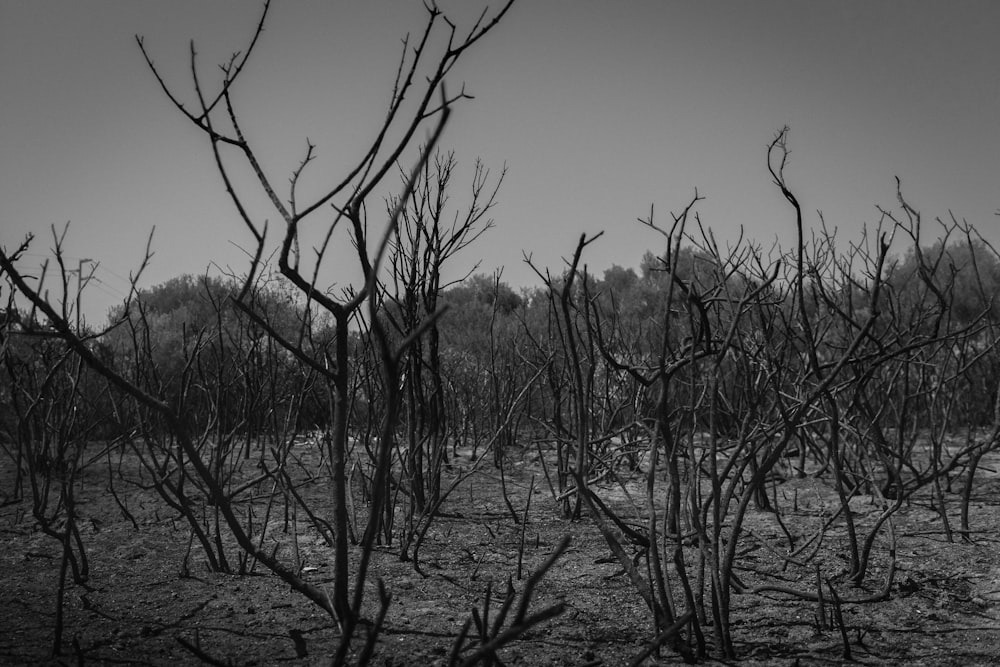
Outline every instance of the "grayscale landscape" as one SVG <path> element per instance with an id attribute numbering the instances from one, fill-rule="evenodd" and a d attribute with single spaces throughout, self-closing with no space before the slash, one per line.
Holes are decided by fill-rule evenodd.
<path id="1" fill-rule="evenodd" d="M 1000 663 L 1000 126 L 998 10 L 992 3 L 650 2 L 75 3 L 0 3 L 0 79 L 6 87 L 0 141 L 0 585 L 0 663 L 16 665 L 159 664 L 264 665 L 987 665 Z"/>

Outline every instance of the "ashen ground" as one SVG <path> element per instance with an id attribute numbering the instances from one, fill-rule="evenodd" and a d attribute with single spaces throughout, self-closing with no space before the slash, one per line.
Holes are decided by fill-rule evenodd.
<path id="1" fill-rule="evenodd" d="M 65 630 L 61 656 L 51 657 L 59 546 L 36 528 L 27 502 L 0 506 L 0 664 L 198 664 L 202 661 L 180 641 L 195 645 L 222 665 L 328 664 L 338 639 L 332 621 L 317 608 L 258 565 L 252 577 L 209 573 L 196 546 L 184 573 L 189 533 L 151 494 L 129 490 L 128 503 L 141 528 L 136 531 L 106 492 L 107 469 L 85 469 L 78 503 L 91 570 L 90 590 L 69 583 L 65 603 Z M 895 516 L 898 568 L 889 601 L 842 605 L 854 665 L 1000 665 L 1000 479 L 994 475 L 996 457 L 984 462 L 971 507 L 972 543 L 947 542 L 928 493 L 921 493 Z M 423 575 L 399 558 L 398 544 L 378 549 L 372 563 L 372 579 L 382 577 L 393 597 L 373 665 L 446 665 L 455 637 L 474 606 L 481 609 L 488 581 L 493 583 L 495 611 L 509 576 L 519 592 L 525 581 L 516 579 L 521 532 L 502 499 L 499 476 L 489 468 L 460 486 L 432 527 L 420 554 Z M 532 476 L 536 486 L 524 532 L 523 576 L 542 564 L 565 534 L 572 535 L 572 544 L 539 585 L 531 606 L 532 611 L 563 600 L 567 610 L 500 651 L 505 665 L 629 665 L 652 635 L 649 613 L 591 521 L 568 522 L 560 519 L 537 462 L 529 457 L 508 467 L 506 484 L 514 509 L 523 512 Z M 841 632 L 835 623 L 820 628 L 816 603 L 772 592 L 733 596 L 734 638 L 742 665 L 831 665 L 844 663 Z M 761 511 L 748 517 L 738 575 L 748 587 L 773 582 L 804 591 L 815 590 L 815 570 L 782 566 L 788 543 L 772 515 Z M 785 523 L 795 535 L 810 535 L 834 512 L 834 495 L 817 479 L 795 479 L 778 486 L 778 500 L 786 505 Z M 881 588 L 888 563 L 886 530 L 880 534 L 864 592 L 842 582 L 846 561 L 842 525 L 827 530 L 816 562 L 844 598 L 862 596 Z M 306 523 L 299 521 L 299 554 L 309 580 L 332 586 L 329 550 Z M 862 531 L 878 514 L 878 507 L 862 496 L 851 505 Z M 606 487 L 600 493 L 626 517 L 633 511 L 620 488 Z M 666 649 L 642 664 L 680 664 L 680 657 Z M 319 484 L 309 489 L 310 499 L 322 508 L 324 489 Z M 12 474 L 0 471 L 0 491 L 10 492 Z M 946 496 L 957 526 L 958 497 Z M 367 601 L 377 600 L 373 585 L 369 587 Z"/>

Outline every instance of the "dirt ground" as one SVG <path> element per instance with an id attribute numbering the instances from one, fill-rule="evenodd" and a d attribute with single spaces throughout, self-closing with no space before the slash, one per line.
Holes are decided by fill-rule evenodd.
<path id="1" fill-rule="evenodd" d="M 6 502 L 0 509 L 0 664 L 198 664 L 203 661 L 181 642 L 194 646 L 221 665 L 328 664 L 338 640 L 334 623 L 316 607 L 258 566 L 250 577 L 210 573 L 195 547 L 185 573 L 189 530 L 150 493 L 132 488 L 126 497 L 139 529 L 126 519 L 106 490 L 108 470 L 96 464 L 84 470 L 78 506 L 91 570 L 89 589 L 69 583 L 65 600 L 65 631 L 60 656 L 51 657 L 60 547 L 34 525 L 29 502 Z M 565 534 L 573 541 L 536 589 L 531 611 L 562 601 L 566 611 L 500 651 L 505 665 L 630 665 L 653 635 L 650 614 L 590 519 L 562 521 L 536 461 L 529 455 L 507 467 L 506 484 L 513 508 L 523 513 L 532 476 L 536 487 L 523 534 L 522 579 L 516 578 L 522 533 L 502 499 L 499 476 L 491 466 L 473 476 L 456 491 L 431 529 L 421 550 L 422 574 L 401 560 L 396 542 L 375 553 L 371 579 L 383 578 L 392 599 L 373 665 L 446 665 L 455 638 L 474 606 L 481 609 L 488 582 L 493 582 L 495 611 L 509 576 L 520 592 L 529 573 L 542 564 Z M 984 460 L 982 478 L 976 487 L 971 508 L 971 542 L 948 542 L 929 495 L 923 491 L 895 516 L 898 568 L 888 601 L 842 604 L 853 662 L 864 665 L 1000 665 L 1000 480 L 997 462 Z M 835 623 L 820 627 L 816 603 L 775 592 L 733 595 L 734 638 L 742 665 L 828 665 L 844 663 L 841 630 Z M 749 588 L 767 583 L 815 591 L 815 570 L 781 567 L 788 543 L 772 514 L 759 512 L 749 516 L 738 575 Z M 834 511 L 832 492 L 815 479 L 794 479 L 777 487 L 788 529 L 798 535 L 812 534 Z M 815 561 L 845 599 L 867 596 L 882 587 L 888 562 L 887 538 L 880 534 L 864 591 L 846 585 L 842 524 L 829 528 Z M 299 555 L 307 577 L 319 585 L 332 586 L 330 550 L 308 525 L 298 521 Z M 879 513 L 870 498 L 858 497 L 851 508 L 862 531 Z M 626 516 L 632 511 L 621 488 L 608 485 L 599 494 Z M 681 657 L 665 649 L 640 664 L 678 664 Z M 11 492 L 12 470 L 0 470 L 0 493 Z M 946 496 L 954 526 L 958 525 L 958 497 Z M 309 492 L 320 507 L 323 488 L 315 484 Z M 377 599 L 372 585 L 366 599 Z"/>

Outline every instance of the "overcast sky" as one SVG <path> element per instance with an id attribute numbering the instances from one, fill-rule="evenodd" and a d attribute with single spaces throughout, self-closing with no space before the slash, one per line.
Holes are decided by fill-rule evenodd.
<path id="1" fill-rule="evenodd" d="M 766 171 L 766 145 L 783 125 L 791 126 L 789 181 L 815 228 L 820 209 L 845 246 L 879 218 L 875 205 L 895 205 L 895 176 L 901 177 L 905 196 L 929 221 L 952 212 L 1000 243 L 1000 3 L 993 0 L 864 2 L 753 1 L 658 2 L 522 0 L 449 78 L 450 91 L 464 85 L 476 97 L 457 106 L 442 146 L 456 150 L 460 173 L 468 176 L 477 156 L 497 175 L 505 163 L 509 171 L 493 213 L 496 226 L 464 255 L 466 264 L 481 258 L 483 271 L 505 265 L 505 279 L 517 286 L 536 282 L 521 256 L 526 250 L 539 265 L 558 270 L 581 233 L 607 232 L 584 258 L 598 272 L 613 264 L 636 267 L 645 249 L 660 250 L 660 239 L 634 222 L 654 205 L 662 219 L 700 192 L 700 217 L 722 239 L 735 239 L 740 231 L 765 244 L 793 239 L 793 218 Z M 52 245 L 48 227 L 71 221 L 67 255 L 101 262 L 86 311 L 100 314 L 121 297 L 153 226 L 155 258 L 144 285 L 219 265 L 241 270 L 250 240 L 225 194 L 204 137 L 169 104 L 143 62 L 133 37 L 139 33 L 170 84 L 191 100 L 187 43 L 194 38 L 205 82 L 218 82 L 216 64 L 246 45 L 260 14 L 259 2 L 0 1 L 0 243 L 10 250 L 30 231 L 38 236 L 27 262 L 43 262 Z M 304 150 L 307 137 L 319 147 L 312 192 L 337 179 L 379 126 L 396 70 L 402 35 L 420 32 L 426 15 L 420 1 L 275 3 L 260 44 L 236 92 L 239 112 L 269 174 L 282 188 Z M 442 3 L 456 9 L 460 28 L 470 26 L 469 2 Z M 277 229 L 277 215 L 260 205 L 256 211 Z"/>

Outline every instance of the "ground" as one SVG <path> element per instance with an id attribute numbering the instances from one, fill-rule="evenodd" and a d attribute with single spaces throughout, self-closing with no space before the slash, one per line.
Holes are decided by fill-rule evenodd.
<path id="1" fill-rule="evenodd" d="M 127 498 L 138 528 L 125 518 L 106 489 L 109 472 L 96 464 L 83 470 L 79 506 L 91 570 L 88 588 L 70 583 L 66 590 L 64 639 L 58 657 L 52 651 L 60 546 L 36 527 L 28 502 L 8 502 L 0 508 L 0 601 L 0 664 L 197 664 L 202 661 L 189 646 L 222 665 L 329 664 L 338 635 L 330 617 L 257 564 L 250 576 L 212 573 L 195 550 L 185 563 L 189 534 L 186 526 L 149 493 L 133 488 Z M 523 513 L 533 477 L 534 491 L 523 531 L 503 501 L 499 475 L 491 466 L 472 476 L 455 493 L 431 528 L 420 553 L 420 572 L 399 557 L 398 540 L 377 550 L 372 563 L 372 581 L 381 577 L 392 597 L 373 665 L 446 665 L 456 637 L 474 606 L 481 610 L 488 583 L 492 582 L 495 615 L 509 576 L 518 593 L 566 534 L 573 541 L 540 583 L 532 599 L 531 612 L 561 601 L 566 610 L 500 651 L 505 665 L 630 665 L 653 635 L 649 612 L 591 520 L 562 520 L 537 462 L 529 455 L 510 461 L 504 479 L 513 509 Z M 1000 489 L 995 460 L 986 460 L 971 501 L 971 541 L 946 541 L 940 517 L 927 492 L 919 494 L 894 517 L 898 565 L 889 599 L 870 603 L 843 602 L 842 613 L 853 661 L 863 665 L 1000 665 L 1000 552 L 997 548 Z M 734 638 L 741 665 L 827 665 L 844 663 L 842 634 L 828 599 L 824 611 L 829 623 L 821 625 L 817 603 L 770 591 L 733 596 Z M 788 544 L 772 513 L 755 511 L 748 519 L 738 575 L 748 587 L 774 582 L 801 591 L 815 591 L 815 571 L 781 567 Z M 791 479 L 777 487 L 788 529 L 805 536 L 831 516 L 832 493 L 819 480 Z M 844 583 L 843 530 L 834 524 L 814 561 L 846 600 L 868 596 L 882 587 L 889 558 L 886 538 L 880 534 L 863 591 Z M 313 530 L 300 520 L 298 557 L 310 581 L 332 586 L 329 549 Z M 858 497 L 851 506 L 860 528 L 870 524 L 879 510 L 869 497 Z M 605 485 L 598 492 L 626 515 L 631 509 L 619 486 Z M 681 657 L 666 649 L 640 664 L 677 664 Z M 945 494 L 953 525 L 958 526 L 959 496 Z M 12 471 L 0 471 L 0 491 L 10 493 Z M 322 502 L 322 484 L 307 487 L 318 507 Z M 373 584 L 365 599 L 377 600 Z M 714 657 L 704 664 L 724 664 Z"/>

